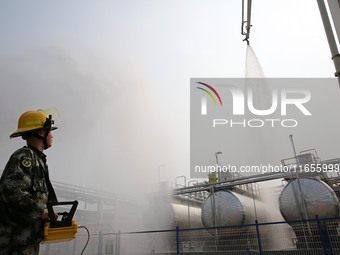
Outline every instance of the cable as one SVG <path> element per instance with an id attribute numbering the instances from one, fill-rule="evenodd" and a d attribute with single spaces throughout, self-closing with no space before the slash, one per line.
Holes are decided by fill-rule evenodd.
<path id="1" fill-rule="evenodd" d="M 85 245 L 82 251 L 81 250 L 81 255 L 83 255 L 83 253 L 85 250 L 89 242 L 90 237 L 90 233 L 88 229 L 89 228 L 87 228 L 84 226 L 78 226 L 78 228 L 83 228 L 87 231 L 88 237 Z"/>

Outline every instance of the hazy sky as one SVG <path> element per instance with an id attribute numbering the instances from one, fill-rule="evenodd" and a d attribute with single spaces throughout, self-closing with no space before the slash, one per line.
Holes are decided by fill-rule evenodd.
<path id="1" fill-rule="evenodd" d="M 16 129 L 17 119 L 25 110 L 54 107 L 58 109 L 60 116 L 56 123 L 59 128 L 54 134 L 54 147 L 47 151 L 52 180 L 88 187 L 118 192 L 134 192 L 143 187 L 148 188 L 158 181 L 158 165 L 163 164 L 160 170 L 161 181 L 174 181 L 176 176 L 189 175 L 189 135 L 190 77 L 245 77 L 246 44 L 241 35 L 241 0 L 214 0 L 210 1 L 190 0 L 136 0 L 27 1 L 0 1 L 0 80 L 1 84 L 0 105 L 1 122 L 0 133 L 0 165 L 4 166 L 13 151 L 24 144 L 20 139 L 9 139 L 9 134 Z M 267 77 L 333 77 L 334 67 L 316 1 L 306 0 L 293 1 L 254 0 L 250 41 Z M 339 116 L 339 102 L 324 100 L 334 111 L 334 116 Z M 324 87 L 323 92 L 335 95 L 340 92 L 337 87 Z M 327 134 L 339 142 L 338 133 Z M 320 137 L 322 130 L 316 130 L 316 135 Z M 299 143 L 299 149 L 305 149 L 304 144 Z M 327 158 L 339 153 L 323 155 Z M 314 147 L 326 146 L 316 143 Z M 285 146 L 290 150 L 288 140 Z M 300 141 L 309 140 L 304 137 Z"/>

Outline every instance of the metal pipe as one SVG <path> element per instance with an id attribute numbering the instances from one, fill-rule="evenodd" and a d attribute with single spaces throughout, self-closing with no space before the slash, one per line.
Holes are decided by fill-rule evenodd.
<path id="1" fill-rule="evenodd" d="M 217 171 L 217 175 L 218 181 L 221 181 L 221 172 L 219 168 L 218 154 L 219 155 L 223 153 L 219 151 L 217 152 L 215 152 L 216 164 Z"/>
<path id="2" fill-rule="evenodd" d="M 248 0 L 247 3 L 247 25 L 246 27 L 248 35 L 249 35 L 250 31 L 251 23 L 251 10 L 252 0 Z"/>
<path id="3" fill-rule="evenodd" d="M 211 187 L 211 193 L 212 199 L 211 203 L 213 204 L 211 204 L 213 211 L 212 209 L 213 213 L 213 225 L 215 228 L 215 245 L 216 243 L 215 247 L 215 251 L 217 251 L 218 234 L 218 232 L 217 228 L 218 224 L 216 216 L 216 207 L 215 196 L 214 187 Z"/>
<path id="4" fill-rule="evenodd" d="M 304 217 L 303 213 L 302 215 L 302 210 L 301 210 L 299 201 L 297 195 L 297 190 L 293 181 L 292 183 L 292 188 L 294 196 L 294 198 L 298 211 L 299 214 L 302 220 L 307 219 L 308 217 Z M 294 156 L 296 161 L 296 165 L 297 167 L 300 166 L 296 151 L 293 139 L 293 135 L 289 135 L 290 140 L 291 140 Z M 301 199 L 301 203 L 303 203 L 303 199 L 302 195 L 300 182 L 299 175 L 298 171 L 295 172 L 296 176 L 297 182 L 300 195 Z M 292 172 L 292 176 L 293 178 L 293 174 Z M 306 216 L 306 214 L 304 215 Z"/>
<path id="5" fill-rule="evenodd" d="M 256 202 L 255 198 L 253 185 L 254 185 L 252 182 L 251 186 L 252 196 L 254 209 L 255 215 L 255 219 L 257 222 L 258 218 L 256 206 Z"/>
<path id="6" fill-rule="evenodd" d="M 333 20 L 333 24 L 338 38 L 338 41 L 340 41 L 340 4 L 338 0 L 328 0 L 328 4 L 331 15 Z"/>
<path id="7" fill-rule="evenodd" d="M 340 55 L 337 46 L 333 31 L 327 11 L 326 6 L 324 0 L 317 0 L 320 13 L 324 27 L 326 35 L 329 45 L 332 57 L 333 62 L 336 70 L 335 75 L 338 79 L 339 85 L 340 88 Z M 330 5 L 331 8 L 339 8 L 339 5 L 337 6 L 332 3 Z M 334 19 L 337 15 L 335 10 L 333 10 L 334 15 L 333 20 L 336 21 L 336 19 Z M 338 37 L 340 32 L 339 30 Z M 339 27 L 338 30 L 340 29 Z"/>
<path id="8" fill-rule="evenodd" d="M 253 183 L 267 181 L 276 179 L 287 178 L 291 178 L 291 172 L 287 172 L 283 171 L 284 172 L 272 172 L 268 173 L 236 178 L 230 180 L 226 182 L 219 182 L 212 184 L 200 184 L 193 186 L 183 188 L 175 189 L 173 194 L 184 194 L 193 192 L 204 191 L 209 191 L 212 186 L 222 188 L 232 187 L 237 185 Z M 340 158 L 335 158 L 337 159 L 332 159 L 319 162 L 321 166 L 326 165 L 336 165 L 340 164 Z M 317 172 L 308 171 L 310 172 L 300 172 L 299 177 L 309 177 L 318 176 L 321 174 Z M 294 170 L 300 170 L 298 167 Z M 295 169 L 290 169 L 293 170 Z"/>
<path id="9" fill-rule="evenodd" d="M 242 15 L 241 30 L 241 34 L 244 35 L 245 35 L 244 29 L 244 25 L 246 21 L 245 22 L 244 15 L 244 0 L 242 0 Z"/>
<path id="10" fill-rule="evenodd" d="M 179 255 L 180 253 L 180 245 L 179 232 L 179 228 L 180 227 L 176 226 L 176 255 Z"/>
<path id="11" fill-rule="evenodd" d="M 296 171 L 296 177 L 299 191 L 302 205 L 303 207 L 303 211 L 304 217 L 301 218 L 303 219 L 308 220 L 308 216 L 307 211 L 305 200 L 303 195 L 300 180 L 299 175 L 299 171 Z M 301 165 L 300 167 L 299 157 L 297 155 L 293 139 L 293 135 L 290 135 L 289 137 L 291 141 L 294 154 L 295 160 L 296 158 L 296 163 L 299 169 L 300 169 Z M 296 201 L 299 212 L 301 215 L 302 217 L 302 213 L 299 204 L 298 206 L 298 201 Z M 292 187 L 295 189 L 294 184 Z"/>
<path id="12" fill-rule="evenodd" d="M 188 227 L 191 228 L 191 222 L 190 209 L 190 203 L 188 203 Z"/>
<path id="13" fill-rule="evenodd" d="M 287 178 L 291 178 L 291 172 L 280 172 L 276 173 L 273 173 L 261 174 L 249 177 L 250 176 L 233 179 L 227 182 L 220 182 L 212 184 L 205 184 L 192 186 L 178 189 L 175 189 L 173 193 L 175 195 L 185 194 L 195 192 L 203 191 L 207 191 L 211 189 L 211 187 L 214 187 L 218 189 L 221 188 L 221 189 L 238 185 L 251 183 L 267 181 L 276 179 Z M 300 172 L 300 177 L 308 177 L 319 176 L 320 174 L 321 173 L 313 172 Z"/>
<path id="14" fill-rule="evenodd" d="M 297 168 L 299 169 L 297 172 L 296 170 L 296 178 L 300 197 L 303 209 L 303 214 L 300 207 L 300 205 L 298 202 L 296 191 L 295 184 L 296 183 L 292 182 L 292 187 L 296 204 L 298 211 L 299 209 L 299 213 L 301 216 L 302 220 L 308 220 L 308 216 L 307 209 L 304 197 L 302 191 L 299 175 L 298 171 L 302 170 L 300 168 L 300 164 L 299 159 L 297 155 L 293 138 L 293 135 L 289 135 L 289 137 L 291 141 L 295 159 L 296 159 Z M 313 235 L 312 234 L 310 226 L 309 221 L 307 221 L 307 227 L 309 235 Z M 309 246 L 306 237 L 306 236 L 304 233 L 307 249 L 309 249 Z M 303 226 L 303 233 L 304 231 L 304 223 Z"/>
<path id="15" fill-rule="evenodd" d="M 211 187 L 211 194 L 212 198 L 211 202 L 211 206 L 213 210 L 212 209 L 213 213 L 213 226 L 216 227 L 217 225 L 216 214 L 216 210 L 215 195 L 214 189 L 215 188 Z M 216 232 L 216 229 L 215 230 Z"/>
<path id="16" fill-rule="evenodd" d="M 249 37 L 251 25 L 251 10 L 252 0 L 247 0 L 247 20 L 244 19 L 245 7 L 244 0 L 242 0 L 242 17 L 241 30 L 241 34 L 246 36 L 244 40 L 242 41 L 247 41 L 248 46 L 249 44 Z"/>
<path id="17" fill-rule="evenodd" d="M 218 159 L 218 155 L 222 154 L 223 153 L 219 151 L 220 152 L 215 152 L 216 164 L 218 167 L 219 165 Z"/>

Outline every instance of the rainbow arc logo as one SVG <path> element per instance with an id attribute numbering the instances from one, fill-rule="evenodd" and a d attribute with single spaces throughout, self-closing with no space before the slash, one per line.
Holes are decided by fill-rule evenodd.
<path id="1" fill-rule="evenodd" d="M 220 105 L 222 106 L 222 101 L 220 96 L 216 90 L 216 89 L 211 86 L 211 85 L 201 82 L 195 82 L 203 86 L 205 87 L 196 87 L 196 88 L 201 90 L 208 94 L 213 101 L 216 106 L 217 104 L 217 103 L 216 96 L 218 100 Z M 202 97 L 201 106 L 201 113 L 202 115 L 206 115 L 207 113 L 207 102 L 206 97 Z"/>

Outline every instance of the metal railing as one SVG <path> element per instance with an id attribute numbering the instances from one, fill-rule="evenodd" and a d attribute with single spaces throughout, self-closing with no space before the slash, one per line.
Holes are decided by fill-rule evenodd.
<path id="1" fill-rule="evenodd" d="M 103 233 L 103 232 L 91 233 L 90 242 L 84 254 L 108 255 L 161 254 L 184 254 L 189 255 L 196 254 L 213 255 L 224 254 L 249 254 L 260 254 L 269 255 L 273 254 L 286 255 L 304 254 L 309 255 L 317 255 L 322 254 L 326 255 L 335 254 L 340 254 L 340 218 L 330 219 L 320 219 L 316 216 L 314 219 L 293 221 L 291 222 L 272 222 L 260 223 L 256 221 L 252 224 L 237 226 L 224 226 L 208 228 L 182 229 L 178 227 L 176 229 L 132 232 Z M 77 238 L 73 241 L 66 243 L 42 245 L 40 255 L 67 254 L 74 255 L 79 254 L 85 243 L 87 237 L 83 234 L 79 233 Z"/>

